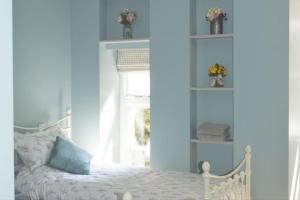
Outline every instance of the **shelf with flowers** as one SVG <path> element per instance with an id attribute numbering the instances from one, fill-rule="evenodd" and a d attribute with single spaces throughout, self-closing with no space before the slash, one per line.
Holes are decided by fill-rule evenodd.
<path id="1" fill-rule="evenodd" d="M 210 84 L 207 82 L 204 87 L 191 86 L 190 90 L 193 91 L 213 92 L 233 92 L 234 90 L 234 88 L 233 87 L 225 86 L 224 82 L 224 78 L 227 76 L 228 72 L 227 68 L 224 67 L 224 66 L 217 63 L 212 65 L 208 68 L 208 75 L 210 82 Z"/>
<path id="2" fill-rule="evenodd" d="M 191 37 L 194 39 L 204 39 L 223 38 L 222 36 L 223 34 L 225 38 L 229 37 L 233 37 L 233 0 L 221 1 L 215 1 L 213 2 L 205 0 L 192 0 L 191 15 L 190 14 L 191 24 L 196 25 L 191 28 Z"/>
<path id="3" fill-rule="evenodd" d="M 210 86 L 214 88 L 223 88 L 224 86 L 224 77 L 226 77 L 228 73 L 227 69 L 224 66 L 217 63 L 215 64 L 210 66 L 208 70 L 208 74 L 211 78 L 211 81 Z"/>
<path id="4" fill-rule="evenodd" d="M 231 28 L 225 26 L 225 32 L 223 27 L 224 21 L 228 21 L 227 14 L 223 8 L 217 7 L 212 7 L 207 10 L 207 13 L 205 17 L 205 21 L 204 19 L 200 21 L 202 33 L 203 33 L 203 29 L 208 31 L 204 31 L 208 34 L 193 34 L 189 37 L 192 39 L 208 39 L 227 38 L 233 38 L 233 35 Z M 204 21 L 209 22 L 209 29 L 207 30 L 208 27 L 206 22 Z M 230 20 L 230 24 L 232 23 Z M 197 21 L 197 25 L 199 24 Z M 230 32 L 227 31 L 231 30 L 230 31 Z"/>
<path id="5" fill-rule="evenodd" d="M 132 39 L 133 37 L 132 23 L 135 21 L 137 15 L 136 12 L 133 11 L 128 9 L 124 9 L 120 14 L 117 19 L 118 22 L 123 25 L 123 39 Z"/>
<path id="6" fill-rule="evenodd" d="M 223 34 L 223 20 L 227 20 L 226 13 L 222 8 L 217 8 L 217 7 L 215 8 L 210 8 L 206 16 L 206 19 L 209 23 L 210 21 L 210 34 L 214 35 L 217 34 Z"/>
<path id="7" fill-rule="evenodd" d="M 127 9 L 123 9 L 117 17 L 117 22 L 123 26 L 122 29 L 122 39 L 108 40 L 101 40 L 100 44 L 106 45 L 107 50 L 108 49 L 112 49 L 139 48 L 149 48 L 149 38 L 135 38 L 133 33 L 134 33 L 132 25 L 137 18 L 137 12 L 126 8 Z"/>

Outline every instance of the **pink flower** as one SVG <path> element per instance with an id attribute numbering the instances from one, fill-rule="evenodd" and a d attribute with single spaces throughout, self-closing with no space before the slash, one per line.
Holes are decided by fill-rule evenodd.
<path id="1" fill-rule="evenodd" d="M 130 24 L 131 23 L 133 22 L 135 18 L 135 14 L 133 13 L 128 13 L 127 18 L 127 20 Z"/>

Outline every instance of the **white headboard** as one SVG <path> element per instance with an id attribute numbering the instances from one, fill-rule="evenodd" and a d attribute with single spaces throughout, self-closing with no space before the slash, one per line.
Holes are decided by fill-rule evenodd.
<path id="1" fill-rule="evenodd" d="M 66 108 L 66 114 L 60 119 L 55 122 L 51 123 L 44 123 L 37 126 L 39 127 L 25 127 L 16 125 L 15 124 L 14 129 L 17 130 L 24 132 L 33 132 L 46 130 L 50 128 L 58 126 L 67 136 L 71 137 L 71 110 L 70 108 Z"/>

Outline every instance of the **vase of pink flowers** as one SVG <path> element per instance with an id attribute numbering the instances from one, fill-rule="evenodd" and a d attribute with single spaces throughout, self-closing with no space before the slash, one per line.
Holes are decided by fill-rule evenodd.
<path id="1" fill-rule="evenodd" d="M 128 9 L 124 9 L 120 14 L 118 17 L 118 22 L 123 25 L 123 39 L 131 39 L 133 38 L 132 29 L 132 24 L 134 21 L 136 17 L 136 13 L 135 12 Z"/>
<path id="2" fill-rule="evenodd" d="M 210 22 L 210 34 L 223 34 L 223 20 L 227 20 L 225 11 L 221 8 L 210 8 L 206 16 L 206 20 Z"/>

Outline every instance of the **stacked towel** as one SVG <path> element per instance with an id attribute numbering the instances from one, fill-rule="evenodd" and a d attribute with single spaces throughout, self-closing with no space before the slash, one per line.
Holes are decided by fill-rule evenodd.
<path id="1" fill-rule="evenodd" d="M 209 141 L 224 141 L 228 140 L 230 135 L 229 132 L 230 126 L 226 124 L 221 124 L 206 122 L 202 124 L 201 124 L 198 129 L 197 132 L 197 138 L 202 140 Z"/>

